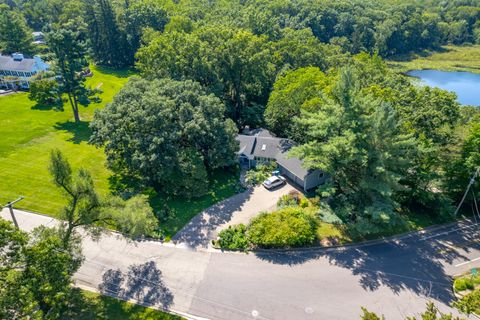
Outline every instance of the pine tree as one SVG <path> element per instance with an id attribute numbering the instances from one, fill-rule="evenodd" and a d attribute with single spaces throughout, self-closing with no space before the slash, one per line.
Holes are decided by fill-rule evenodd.
<path id="1" fill-rule="evenodd" d="M 91 45 L 92 57 L 99 64 L 117 67 L 126 66 L 127 61 L 125 34 L 120 31 L 117 21 L 115 13 L 109 0 L 90 0 L 86 6 L 86 17 L 88 28 L 88 33 Z"/>
<path id="2" fill-rule="evenodd" d="M 396 222 L 396 210 L 398 205 L 395 201 L 395 193 L 403 188 L 399 181 L 410 165 L 411 154 L 416 150 L 416 142 L 411 136 L 403 134 L 397 114 L 391 106 L 377 99 L 361 94 L 357 87 L 357 81 L 354 73 L 348 69 L 342 72 L 339 80 L 333 91 L 333 101 L 320 106 L 317 112 L 305 112 L 299 120 L 300 124 L 306 128 L 308 142 L 293 149 L 292 153 L 303 159 L 307 167 L 323 170 L 331 175 L 330 181 L 320 189 L 322 196 L 332 199 L 332 205 L 338 214 L 348 221 L 355 222 L 356 229 L 363 234 L 378 232 L 380 228 L 391 226 Z"/>
<path id="3" fill-rule="evenodd" d="M 21 12 L 12 10 L 6 5 L 0 4 L 0 52 L 7 54 L 18 52 L 23 53 L 28 55 L 33 53 L 33 48 L 32 43 L 33 39 L 31 30 L 27 27 L 25 19 Z"/>
<path id="4" fill-rule="evenodd" d="M 79 109 L 79 100 L 87 94 L 87 90 L 84 83 L 85 79 L 81 73 L 88 65 L 86 58 L 86 47 L 78 27 L 72 24 L 66 24 L 61 28 L 53 31 L 48 34 L 48 42 L 51 50 L 55 56 L 55 67 L 57 75 L 61 77 L 61 88 L 62 92 L 67 94 L 70 104 L 71 104 L 75 122 L 80 122 Z"/>

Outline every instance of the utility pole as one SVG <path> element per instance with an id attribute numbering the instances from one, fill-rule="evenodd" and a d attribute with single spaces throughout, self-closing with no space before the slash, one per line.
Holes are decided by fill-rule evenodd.
<path id="1" fill-rule="evenodd" d="M 458 212 L 466 197 L 471 187 L 475 182 L 475 180 L 479 174 L 480 168 L 477 168 L 471 179 L 461 200 L 455 211 L 454 216 L 456 217 Z"/>
<path id="2" fill-rule="evenodd" d="M 3 208 L 9 208 L 9 209 L 11 216 L 13 222 L 16 228 L 19 229 L 19 226 L 14 214 L 13 208 L 13 204 L 14 204 L 20 201 L 25 198 L 22 196 L 17 199 L 6 204 Z"/>

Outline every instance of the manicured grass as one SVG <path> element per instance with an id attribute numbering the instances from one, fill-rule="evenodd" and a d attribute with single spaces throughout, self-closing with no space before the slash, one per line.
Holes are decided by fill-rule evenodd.
<path id="1" fill-rule="evenodd" d="M 210 179 L 211 187 L 209 193 L 199 198 L 189 200 L 181 197 L 170 198 L 164 195 L 158 195 L 152 199 L 151 203 L 155 211 L 162 211 L 165 201 L 167 204 L 173 215 L 160 224 L 161 228 L 167 240 L 168 240 L 194 217 L 194 216 L 212 205 L 232 196 L 240 191 L 239 180 L 239 173 L 220 170 L 213 173 Z"/>
<path id="2" fill-rule="evenodd" d="M 87 291 L 81 291 L 85 299 L 83 309 L 84 310 L 79 310 L 81 315 L 76 319 L 85 320 L 97 319 L 108 320 L 179 320 L 183 318 L 157 310 L 137 305 L 110 297 Z"/>
<path id="3" fill-rule="evenodd" d="M 427 52 L 421 55 L 398 56 L 387 62 L 390 66 L 390 67 L 401 72 L 406 72 L 410 70 L 433 69 L 447 71 L 465 71 L 477 73 L 480 73 L 480 45 L 475 45 L 473 46 L 446 46 L 441 50 L 437 52 Z"/>
<path id="4" fill-rule="evenodd" d="M 129 71 L 113 71 L 109 69 L 92 67 L 94 76 L 87 79 L 87 85 L 93 88 L 98 87 L 104 92 L 100 95 L 102 101 L 80 108 L 82 123 L 75 124 L 69 103 L 64 103 L 64 111 L 58 111 L 48 108 L 40 108 L 28 99 L 28 93 L 21 93 L 0 97 L 0 206 L 23 195 L 25 199 L 16 204 L 16 208 L 28 210 L 54 216 L 58 215 L 65 203 L 62 193 L 52 182 L 48 169 L 50 151 L 55 148 L 60 149 L 68 158 L 74 169 L 84 167 L 92 173 L 98 193 L 105 195 L 111 191 L 110 178 L 113 174 L 105 166 L 106 159 L 103 151 L 88 144 L 88 140 L 91 134 L 89 123 L 93 116 L 95 109 L 103 108 L 121 88 L 133 73 Z M 180 197 L 167 199 L 163 196 L 157 196 L 152 199 L 152 205 L 155 211 L 161 210 L 165 200 L 173 213 L 173 217 L 160 224 L 167 238 L 171 237 L 187 223 L 195 215 L 212 205 L 238 192 L 238 173 L 218 171 L 211 176 L 211 191 L 200 199 L 188 200 Z"/>
<path id="5" fill-rule="evenodd" d="M 91 171 L 99 193 L 104 194 L 109 190 L 108 178 L 111 173 L 105 166 L 105 157 L 103 151 L 92 146 L 87 143 L 90 133 L 87 122 L 91 120 L 95 109 L 104 107 L 128 80 L 125 76 L 127 72 L 120 72 L 121 78 L 114 71 L 100 72 L 97 68 L 93 67 L 94 76 L 87 79 L 87 86 L 98 87 L 103 91 L 100 103 L 93 103 L 86 107 L 80 107 L 82 122 L 78 124 L 74 123 L 70 105 L 65 102 L 64 111 L 57 111 L 46 108 L 40 108 L 28 99 L 28 93 L 19 93 L 0 97 L 0 164 L 0 205 L 24 195 L 24 200 L 18 203 L 16 207 L 51 215 L 56 216 L 64 204 L 64 200 L 60 192 L 52 183 L 47 169 L 50 151 L 55 148 L 60 149 L 68 157 L 74 168 L 83 167 Z"/>

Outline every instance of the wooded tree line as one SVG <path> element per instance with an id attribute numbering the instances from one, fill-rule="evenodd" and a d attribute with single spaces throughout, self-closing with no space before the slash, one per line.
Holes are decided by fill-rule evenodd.
<path id="1" fill-rule="evenodd" d="M 101 0 L 2 0 L 11 10 L 2 10 L 0 22 L 0 47 L 6 52 L 17 49 L 27 52 L 28 43 L 18 43 L 12 47 L 13 39 L 19 39 L 11 33 L 20 33 L 26 28 L 39 30 L 74 19 L 83 21 L 87 26 L 86 35 L 89 39 L 92 57 L 100 64 L 115 66 L 133 65 L 135 53 L 141 44 L 141 38 L 145 28 L 161 31 L 170 23 L 169 30 L 181 30 L 187 33 L 204 26 L 226 26 L 237 29 L 244 29 L 257 36 L 264 36 L 274 42 L 284 37 L 284 29 L 302 30 L 308 28 L 319 41 L 338 45 L 345 52 L 355 53 L 364 52 L 378 52 L 382 57 L 435 48 L 447 44 L 480 43 L 480 5 L 477 0 L 429 1 L 400 0 L 386 1 L 281 0 L 269 1 L 261 0 L 239 1 L 147 0 L 123 1 Z"/>

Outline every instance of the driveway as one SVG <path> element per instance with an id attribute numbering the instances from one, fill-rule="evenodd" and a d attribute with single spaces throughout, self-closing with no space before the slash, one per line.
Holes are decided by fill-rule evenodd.
<path id="1" fill-rule="evenodd" d="M 230 225 L 242 223 L 247 224 L 252 217 L 263 211 L 273 211 L 276 207 L 276 203 L 280 197 L 287 194 L 291 191 L 297 189 L 289 183 L 272 191 L 266 189 L 262 186 L 251 188 L 244 192 L 229 198 L 203 211 L 196 216 L 172 238 L 172 242 L 176 244 L 183 244 L 190 248 L 195 249 L 208 248 L 212 239 L 216 239 L 218 232 Z"/>

